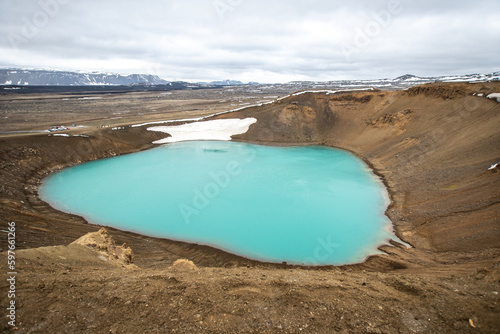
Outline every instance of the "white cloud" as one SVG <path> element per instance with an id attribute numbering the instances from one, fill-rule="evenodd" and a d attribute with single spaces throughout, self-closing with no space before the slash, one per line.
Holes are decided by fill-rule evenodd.
<path id="1" fill-rule="evenodd" d="M 366 78 L 393 77 L 406 73 L 421 75 L 442 75 L 470 72 L 489 72 L 499 70 L 500 45 L 496 42 L 500 37 L 499 8 L 493 0 L 463 1 L 366 0 L 353 2 L 325 0 L 300 1 L 296 0 L 192 0 L 150 1 L 124 0 L 117 2 L 94 0 L 52 0 L 24 1 L 4 0 L 0 4 L 0 65 L 11 66 L 114 71 L 125 73 L 140 72 L 157 74 L 166 79 L 179 80 L 213 80 L 227 78 L 249 81 L 272 82 L 295 80 L 326 80 L 344 78 Z"/>

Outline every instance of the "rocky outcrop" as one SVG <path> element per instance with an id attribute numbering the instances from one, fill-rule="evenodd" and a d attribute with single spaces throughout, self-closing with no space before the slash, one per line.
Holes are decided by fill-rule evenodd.
<path id="1" fill-rule="evenodd" d="M 125 243 L 120 246 L 117 246 L 114 240 L 105 228 L 101 228 L 99 231 L 87 234 L 81 237 L 69 245 L 82 245 L 93 249 L 99 252 L 103 253 L 107 256 L 109 260 L 123 265 L 128 266 L 132 265 L 134 256 L 131 248 L 126 245 Z"/>
<path id="2" fill-rule="evenodd" d="M 195 264 L 191 261 L 186 259 L 179 259 L 175 261 L 172 266 L 169 267 L 168 270 L 179 271 L 183 271 L 188 270 L 186 271 L 194 270 L 198 270 L 198 269 Z"/>

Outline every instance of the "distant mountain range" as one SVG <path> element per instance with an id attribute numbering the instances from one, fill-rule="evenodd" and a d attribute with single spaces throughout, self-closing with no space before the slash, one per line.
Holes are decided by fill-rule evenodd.
<path id="1" fill-rule="evenodd" d="M 226 80 L 219 81 L 205 82 L 199 82 L 198 84 L 202 85 L 215 86 L 234 86 L 253 85 L 259 85 L 259 83 L 255 82 L 250 82 L 246 84 L 240 81 L 238 81 L 226 79 Z"/>
<path id="2" fill-rule="evenodd" d="M 0 85 L 17 85 L 21 86 L 28 85 L 59 86 L 81 86 L 104 85 L 167 85 L 171 83 L 164 80 L 155 75 L 139 74 L 124 75 L 111 73 L 82 73 L 65 71 L 45 70 L 2 69 L 0 69 Z"/>
<path id="3" fill-rule="evenodd" d="M 450 76 L 426 77 L 419 77 L 414 75 L 408 74 L 392 79 L 358 80 L 344 80 L 320 82 L 306 81 L 296 81 L 288 83 L 287 85 L 310 87 L 316 88 L 325 87 L 348 88 L 364 87 L 383 88 L 400 88 L 409 87 L 421 84 L 433 82 L 475 82 L 500 81 L 500 72 L 495 72 L 488 74 L 473 74 Z"/>
<path id="4" fill-rule="evenodd" d="M 229 80 L 207 82 L 191 83 L 178 81 L 172 82 L 164 80 L 155 75 L 139 74 L 124 75 L 112 73 L 85 73 L 65 71 L 49 70 L 5 69 L 0 69 L 0 86 L 132 86 L 136 85 L 147 86 L 169 86 L 174 89 L 193 88 L 225 87 L 230 86 L 256 86 L 260 83 L 252 82 L 245 84 L 241 81 Z M 302 88 L 315 88 L 330 87 L 350 89 L 358 87 L 391 88 L 403 88 L 430 82 L 467 82 L 500 81 L 500 71 L 488 74 L 474 74 L 451 76 L 427 77 L 420 77 L 408 74 L 392 79 L 362 80 L 344 80 L 320 82 L 310 81 L 296 81 L 278 85 Z"/>
<path id="5" fill-rule="evenodd" d="M 141 74 L 135 74 L 125 75 L 113 73 L 101 73 L 97 72 L 89 73 L 53 70 L 9 69 L 0 69 L 0 85 L 23 86 L 117 86 L 144 85 L 148 86 L 163 85 L 173 85 L 178 86 L 182 83 L 186 88 L 191 87 L 191 88 L 199 86 L 206 87 L 240 86 L 247 85 L 256 85 L 259 83 L 251 83 L 245 84 L 240 81 L 230 80 L 214 81 L 210 82 L 190 83 L 178 81 L 172 82 L 164 80 L 155 75 Z"/>

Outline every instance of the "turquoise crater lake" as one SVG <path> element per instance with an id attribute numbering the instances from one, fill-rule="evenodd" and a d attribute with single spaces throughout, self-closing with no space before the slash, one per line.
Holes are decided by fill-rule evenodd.
<path id="1" fill-rule="evenodd" d="M 391 223 L 384 213 L 389 203 L 387 192 L 383 184 L 362 161 L 347 151 L 319 146 L 279 147 L 261 146 L 236 142 L 214 141 L 192 141 L 175 143 L 136 153 L 87 163 L 65 169 L 48 177 L 42 184 L 39 191 L 41 198 L 59 210 L 83 216 L 90 222 L 148 235 L 213 246 L 248 258 L 270 262 L 287 262 L 291 264 L 318 265 L 338 265 L 362 262 L 367 256 L 379 253 L 378 247 L 391 239 L 397 239 L 392 233 Z"/>

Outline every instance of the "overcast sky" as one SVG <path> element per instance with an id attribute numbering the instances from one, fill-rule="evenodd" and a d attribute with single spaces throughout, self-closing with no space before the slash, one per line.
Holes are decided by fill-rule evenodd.
<path id="1" fill-rule="evenodd" d="M 392 78 L 408 73 L 423 76 L 430 76 L 500 71 L 500 8 L 498 0 L 343 0 L 143 0 L 0 0 L 0 67 L 54 68 L 74 70 L 156 74 L 168 80 L 206 81 L 225 79 L 265 82 L 286 82 L 294 80 L 322 80 Z"/>

